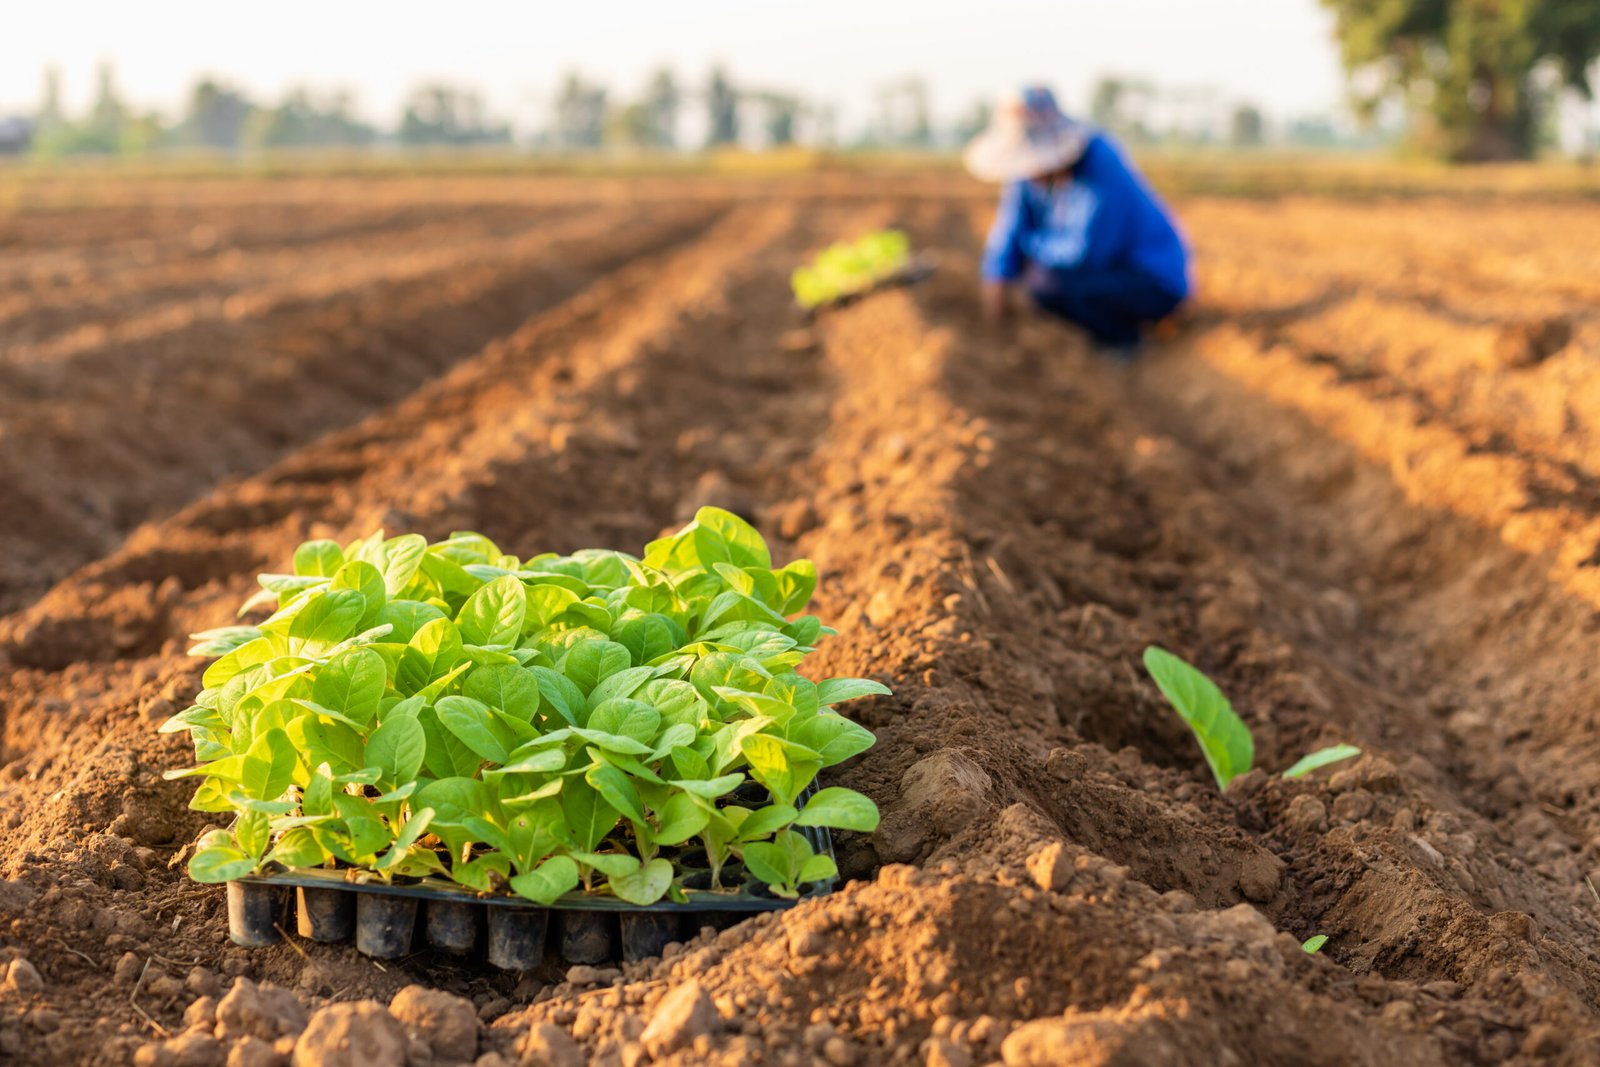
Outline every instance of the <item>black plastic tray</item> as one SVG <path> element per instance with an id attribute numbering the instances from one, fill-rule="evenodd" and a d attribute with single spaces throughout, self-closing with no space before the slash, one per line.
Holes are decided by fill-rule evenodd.
<path id="1" fill-rule="evenodd" d="M 296 934 L 321 943 L 353 940 L 358 951 L 378 959 L 406 957 L 423 945 L 459 957 L 482 957 L 495 968 L 520 971 L 535 968 L 550 954 L 580 965 L 657 956 L 667 944 L 693 937 L 703 927 L 724 928 L 754 914 L 789 908 L 799 901 L 831 893 L 836 878 L 809 884 L 796 900 L 777 897 L 748 879 L 739 889 L 716 892 L 687 890 L 687 902 L 664 900 L 644 907 L 599 894 L 572 892 L 545 907 L 511 895 L 480 894 L 439 878 L 400 883 L 351 881 L 355 871 L 310 869 L 247 877 L 226 884 L 230 937 L 236 944 L 254 948 L 275 944 L 290 928 L 291 911 Z M 834 857 L 831 835 L 827 828 L 798 828 L 817 853 Z M 724 876 L 739 876 L 738 864 L 728 864 Z"/>

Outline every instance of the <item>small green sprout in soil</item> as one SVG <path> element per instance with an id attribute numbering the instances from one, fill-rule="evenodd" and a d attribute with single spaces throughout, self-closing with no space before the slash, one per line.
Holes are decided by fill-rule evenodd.
<path id="1" fill-rule="evenodd" d="M 1156 646 L 1150 646 L 1144 651 L 1143 660 L 1147 670 L 1167 700 L 1190 727 L 1198 741 L 1220 789 L 1225 790 L 1232 779 L 1252 769 L 1254 754 L 1253 736 L 1224 694 L 1206 675 L 1182 659 Z M 1285 778 L 1298 778 L 1327 765 L 1360 755 L 1361 749 L 1352 745 L 1340 744 L 1320 749 L 1302 758 L 1283 773 Z"/>
<path id="2" fill-rule="evenodd" d="M 1302 945 L 1302 950 L 1308 954 L 1315 954 L 1319 952 L 1328 940 L 1328 936 L 1319 934 L 1308 938 Z"/>
<path id="3" fill-rule="evenodd" d="M 901 273 L 910 263 L 909 240 L 903 232 L 896 230 L 883 230 L 868 234 L 855 241 L 836 243 L 817 255 L 812 262 L 796 269 L 790 277 L 797 304 L 808 310 L 863 293 Z"/>
<path id="4" fill-rule="evenodd" d="M 776 569 L 758 531 L 730 512 L 704 507 L 685 529 L 648 545 L 641 558 L 602 549 L 517 559 L 480 534 L 458 533 L 431 545 L 421 535 L 307 542 L 294 555 L 293 573 L 261 575 L 262 590 L 241 609 L 274 608 L 266 621 L 199 633 L 192 654 L 211 657 L 197 701 L 162 727 L 191 734 L 198 764 L 167 776 L 199 778 L 194 809 L 234 815 L 232 826 L 205 835 L 188 868 L 198 882 L 220 882 L 274 869 L 333 868 L 359 879 L 442 878 L 480 892 L 508 891 L 543 904 L 580 888 L 641 905 L 684 897 L 688 857 L 715 890 L 735 861 L 777 895 L 793 897 L 806 885 L 836 877 L 835 865 L 797 827 L 875 830 L 880 815 L 870 798 L 836 785 L 803 797 L 819 772 L 869 749 L 874 735 L 835 710 L 844 701 L 889 692 L 872 679 L 836 678 L 814 682 L 796 671 L 828 629 L 804 610 L 817 586 L 817 569 L 806 559 Z"/>

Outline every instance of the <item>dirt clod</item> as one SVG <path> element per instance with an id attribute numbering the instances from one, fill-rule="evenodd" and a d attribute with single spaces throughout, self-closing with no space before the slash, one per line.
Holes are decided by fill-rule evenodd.
<path id="1" fill-rule="evenodd" d="M 640 1039 L 642 1045 L 652 1057 L 660 1058 L 686 1047 L 698 1036 L 710 1033 L 720 1023 L 717 1011 L 710 997 L 698 981 L 690 981 L 670 991 L 657 1005 Z"/>
<path id="2" fill-rule="evenodd" d="M 548 1022 L 535 1023 L 526 1033 L 519 1054 L 518 1067 L 583 1067 L 586 1061 L 585 1054 L 566 1029 Z"/>
<path id="3" fill-rule="evenodd" d="M 442 1062 L 467 1062 L 476 1058 L 478 1045 L 478 1014 L 470 1001 L 439 990 L 413 985 L 400 990 L 390 1002 L 389 1011 L 411 1033 L 425 1040 L 436 1060 Z"/>
<path id="4" fill-rule="evenodd" d="M 400 1023 L 379 1004 L 371 1000 L 331 1004 L 313 1013 L 294 1047 L 292 1067 L 371 1067 L 375 1064 L 405 1063 L 407 1047 L 406 1035 Z"/>

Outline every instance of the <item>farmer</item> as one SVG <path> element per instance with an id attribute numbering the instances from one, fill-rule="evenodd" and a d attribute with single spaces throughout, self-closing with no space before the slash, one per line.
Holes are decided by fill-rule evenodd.
<path id="1" fill-rule="evenodd" d="M 1108 134 L 1061 114 L 1050 89 L 1030 87 L 1000 103 L 989 127 L 967 147 L 964 159 L 969 170 L 980 179 L 1004 184 L 997 215 L 989 234 L 982 263 L 984 313 L 991 322 L 1002 325 L 1008 316 L 1008 288 L 1022 281 L 1039 307 L 1083 327 L 1101 349 L 1118 358 L 1132 358 L 1140 349 L 1142 328 L 1171 314 L 1189 293 L 1188 251 L 1171 215 Z"/>

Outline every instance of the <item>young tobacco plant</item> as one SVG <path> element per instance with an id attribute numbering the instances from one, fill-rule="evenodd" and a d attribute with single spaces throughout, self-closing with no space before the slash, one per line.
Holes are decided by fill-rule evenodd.
<path id="1" fill-rule="evenodd" d="M 1191 728 L 1221 790 L 1225 790 L 1232 779 L 1252 769 L 1254 754 L 1253 737 L 1226 697 L 1208 677 L 1182 659 L 1156 646 L 1149 646 L 1143 654 L 1144 665 L 1167 700 Z M 1340 744 L 1313 751 L 1283 772 L 1284 778 L 1300 778 L 1324 766 L 1360 755 L 1362 750 L 1352 745 Z"/>
<path id="2" fill-rule="evenodd" d="M 366 879 L 440 877 L 481 892 L 508 890 L 544 904 L 580 887 L 640 904 L 683 895 L 690 855 L 703 852 L 713 890 L 733 860 L 782 896 L 838 873 L 796 827 L 875 830 L 879 812 L 866 796 L 835 786 L 802 798 L 818 773 L 871 747 L 872 733 L 836 712 L 836 704 L 889 690 L 865 678 L 812 681 L 795 671 L 827 629 L 803 611 L 816 588 L 816 568 L 803 559 L 775 569 L 766 545 L 750 525 L 728 512 L 705 507 L 685 529 L 648 545 L 642 557 L 598 549 L 518 560 L 478 533 L 459 533 L 432 545 L 419 535 L 308 542 L 296 550 L 292 573 L 261 575 L 262 590 L 241 609 L 274 608 L 265 621 L 198 633 L 192 654 L 211 657 L 197 701 L 161 727 L 191 734 L 198 763 L 167 775 L 200 779 L 192 807 L 235 816 L 231 828 L 206 834 L 188 868 L 198 881 L 225 881 L 267 869 L 329 867 Z"/>
<path id="3" fill-rule="evenodd" d="M 883 230 L 870 233 L 852 242 L 838 242 L 818 254 L 811 263 L 796 269 L 790 277 L 797 304 L 808 310 L 862 293 L 904 271 L 910 262 L 909 239 L 901 230 Z"/>

